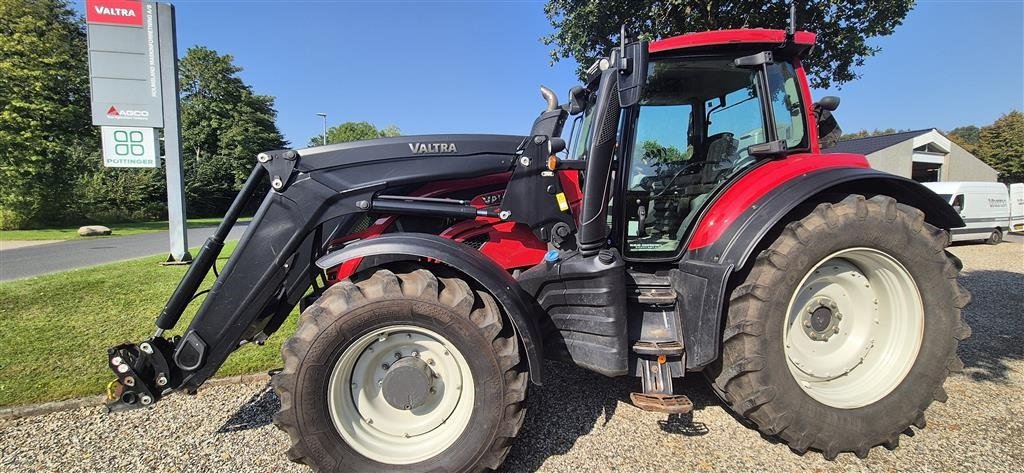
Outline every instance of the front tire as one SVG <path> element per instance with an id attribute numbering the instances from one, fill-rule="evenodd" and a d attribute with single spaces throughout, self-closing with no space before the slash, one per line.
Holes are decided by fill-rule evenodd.
<path id="1" fill-rule="evenodd" d="M 753 421 L 761 432 L 783 439 L 798 454 L 814 448 L 832 461 L 840 452 L 852 452 L 864 459 L 873 446 L 897 447 L 899 435 L 910 426 L 925 427 L 924 412 L 933 400 L 945 402 L 944 379 L 964 366 L 956 354 L 958 342 L 971 334 L 960 313 L 971 297 L 957 284 L 958 267 L 945 251 L 948 234 L 925 223 L 923 213 L 883 195 L 869 199 L 853 194 L 841 202 L 820 204 L 806 217 L 787 224 L 778 238 L 759 254 L 747 276 L 732 291 L 724 336 L 722 363 L 712 375 L 715 387 L 733 411 Z"/>
<path id="2" fill-rule="evenodd" d="M 1003 233 L 1001 229 L 995 228 L 988 239 L 987 238 L 985 242 L 990 245 L 996 245 L 1002 242 L 1003 238 Z"/>
<path id="3" fill-rule="evenodd" d="M 523 422 L 527 375 L 520 361 L 519 348 L 512 328 L 504 325 L 499 307 L 489 293 L 473 290 L 464 280 L 453 277 L 438 277 L 424 268 L 393 272 L 387 269 L 365 272 L 329 287 L 320 299 L 303 312 L 296 334 L 282 346 L 285 369 L 274 377 L 274 386 L 282 402 L 274 422 L 291 436 L 290 459 L 323 471 L 477 471 L 500 466 Z"/>

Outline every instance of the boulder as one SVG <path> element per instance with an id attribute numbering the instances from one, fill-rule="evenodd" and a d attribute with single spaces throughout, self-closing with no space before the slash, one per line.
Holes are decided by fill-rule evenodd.
<path id="1" fill-rule="evenodd" d="M 107 227 L 99 225 L 87 225 L 79 228 L 77 232 L 79 236 L 94 236 L 111 235 L 111 229 Z"/>

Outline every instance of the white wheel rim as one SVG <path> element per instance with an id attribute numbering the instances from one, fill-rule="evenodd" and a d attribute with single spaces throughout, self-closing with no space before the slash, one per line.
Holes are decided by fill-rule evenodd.
<path id="1" fill-rule="evenodd" d="M 789 305 L 783 331 L 784 352 L 789 369 L 800 387 L 815 400 L 836 408 L 851 409 L 869 405 L 885 397 L 901 383 L 915 362 L 922 342 L 924 330 L 924 309 L 920 293 L 912 276 L 900 262 L 884 252 L 869 248 L 852 248 L 837 252 L 825 258 L 811 269 L 801 282 Z"/>
<path id="2" fill-rule="evenodd" d="M 411 464 L 434 457 L 452 445 L 468 426 L 474 404 L 474 383 L 466 358 L 450 343 L 436 332 L 416 326 L 392 326 L 373 331 L 359 338 L 342 353 L 331 374 L 328 386 L 328 406 L 336 429 L 349 446 L 367 458 L 386 464 Z M 426 363 L 433 374 L 433 392 L 422 405 L 407 410 L 394 407 L 384 398 L 382 384 L 387 371 L 384 367 L 404 357 L 417 357 Z"/>

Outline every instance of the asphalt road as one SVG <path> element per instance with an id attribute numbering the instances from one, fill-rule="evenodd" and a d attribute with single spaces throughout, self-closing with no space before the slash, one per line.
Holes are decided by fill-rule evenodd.
<path id="1" fill-rule="evenodd" d="M 169 231 L 158 232 L 120 237 L 100 238 L 81 240 L 71 240 L 28 247 L 16 248 L 0 251 L 0 281 L 6 281 L 141 257 L 169 253 Z M 199 246 L 214 233 L 215 227 L 188 229 L 188 244 L 193 247 Z M 229 235 L 228 240 L 240 238 L 247 224 L 243 222 L 236 225 Z"/>

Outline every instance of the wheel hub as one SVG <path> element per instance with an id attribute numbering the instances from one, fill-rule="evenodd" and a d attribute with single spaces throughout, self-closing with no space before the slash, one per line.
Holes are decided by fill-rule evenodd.
<path id="1" fill-rule="evenodd" d="M 838 304 L 833 300 L 827 297 L 822 297 L 809 302 L 803 311 L 802 324 L 805 334 L 812 340 L 825 342 L 829 340 L 832 336 L 839 333 L 840 329 L 839 325 L 843 317 L 842 313 L 838 311 Z"/>
<path id="2" fill-rule="evenodd" d="M 432 371 L 427 363 L 415 356 L 405 356 L 397 361 L 388 369 L 381 386 L 384 399 L 394 408 L 404 410 L 411 410 L 424 405 L 430 396 L 436 393 L 434 386 L 434 380 L 437 375 Z"/>
<path id="3" fill-rule="evenodd" d="M 923 304 L 915 280 L 898 260 L 876 249 L 859 247 L 839 251 L 823 259 L 808 272 L 792 296 L 783 330 L 785 356 L 791 372 L 800 387 L 813 398 L 833 407 L 854 408 L 869 404 L 884 396 L 896 387 L 913 365 L 923 336 Z"/>
<path id="4" fill-rule="evenodd" d="M 466 359 L 450 342 L 436 332 L 420 327 L 405 325 L 396 325 L 382 328 L 359 337 L 342 352 L 332 371 L 328 392 L 330 412 L 338 432 L 349 445 L 369 458 L 392 464 L 414 463 L 432 457 L 452 444 L 468 425 L 475 404 L 473 379 Z"/>

